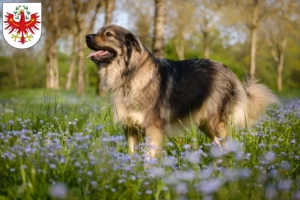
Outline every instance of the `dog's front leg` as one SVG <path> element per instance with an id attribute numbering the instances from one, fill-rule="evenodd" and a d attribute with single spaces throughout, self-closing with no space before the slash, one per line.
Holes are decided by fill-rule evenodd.
<path id="1" fill-rule="evenodd" d="M 149 153 L 151 157 L 156 157 L 160 155 L 162 151 L 162 145 L 164 137 L 162 128 L 158 126 L 151 126 L 146 128 L 146 143 L 149 148 Z"/>
<path id="2" fill-rule="evenodd" d="M 130 154 L 134 154 L 137 148 L 138 148 L 139 138 L 139 133 L 138 129 L 134 127 L 124 126 L 124 129 L 126 134 L 127 140 L 129 151 Z"/>

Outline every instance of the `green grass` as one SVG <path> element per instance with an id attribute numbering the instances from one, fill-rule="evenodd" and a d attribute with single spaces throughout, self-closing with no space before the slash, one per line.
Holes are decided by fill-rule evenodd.
<path id="1" fill-rule="evenodd" d="M 276 108 L 272 108 L 256 126 L 248 130 L 232 130 L 232 139 L 227 145 L 227 149 L 216 147 L 211 142 L 204 134 L 194 129 L 186 131 L 182 136 L 174 138 L 167 138 L 164 147 L 165 155 L 157 160 L 152 160 L 145 168 L 142 144 L 140 155 L 128 156 L 126 139 L 121 126 L 114 124 L 111 108 L 107 97 L 101 98 L 93 96 L 95 91 L 91 90 L 78 98 L 73 92 L 37 90 L 26 90 L 0 93 L 0 199 L 136 199 L 277 199 L 293 199 L 300 198 L 300 100 L 290 101 Z"/>

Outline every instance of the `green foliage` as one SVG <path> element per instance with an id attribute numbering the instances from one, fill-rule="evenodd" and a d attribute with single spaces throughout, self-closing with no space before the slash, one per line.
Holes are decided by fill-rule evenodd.
<path id="1" fill-rule="evenodd" d="M 30 50 L 26 52 L 22 51 L 17 51 L 10 56 L 0 56 L 0 90 L 6 90 L 28 88 L 44 88 L 46 84 L 46 65 L 45 58 L 39 52 L 31 51 Z M 66 53 L 59 52 L 58 55 L 59 77 L 60 87 L 64 88 L 66 84 L 67 74 L 69 69 L 70 61 L 70 55 L 64 54 Z M 97 77 L 97 73 L 95 64 L 90 61 L 89 59 L 85 59 L 84 61 L 86 76 L 85 75 L 86 87 L 96 87 Z M 77 77 L 76 66 L 75 67 L 72 82 L 72 86 L 76 88 L 76 81 Z M 87 50 L 86 53 L 87 55 L 89 50 Z"/>
<path id="2" fill-rule="evenodd" d="M 1 63 L 0 72 L 0 90 L 9 90 L 19 88 L 30 88 L 45 87 L 45 82 L 46 72 L 44 62 L 44 58 L 40 56 L 40 54 L 30 50 L 28 51 L 18 51 L 14 52 L 11 56 L 0 56 Z"/>

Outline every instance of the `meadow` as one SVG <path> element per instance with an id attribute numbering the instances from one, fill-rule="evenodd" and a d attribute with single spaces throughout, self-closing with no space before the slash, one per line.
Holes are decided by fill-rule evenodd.
<path id="1" fill-rule="evenodd" d="M 300 99 L 295 98 L 283 99 L 281 104 L 271 107 L 255 126 L 247 129 L 232 129 L 230 137 L 224 149 L 213 144 L 205 135 L 194 128 L 187 130 L 179 137 L 166 139 L 164 146 L 164 155 L 158 159 L 151 159 L 145 166 L 145 144 L 140 144 L 140 153 L 132 156 L 128 155 L 126 138 L 120 125 L 113 124 L 111 108 L 107 97 L 97 97 L 88 94 L 78 97 L 74 93 L 62 91 L 24 90 L 0 93 L 0 200 L 13 199 L 129 199 L 171 199 L 254 199 L 300 199 Z"/>

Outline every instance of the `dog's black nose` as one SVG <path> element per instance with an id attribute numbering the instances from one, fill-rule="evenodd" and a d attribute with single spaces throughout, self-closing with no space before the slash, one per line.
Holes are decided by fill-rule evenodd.
<path id="1" fill-rule="evenodd" d="M 86 40 L 91 40 L 95 34 L 88 34 L 90 35 L 86 35 Z"/>

